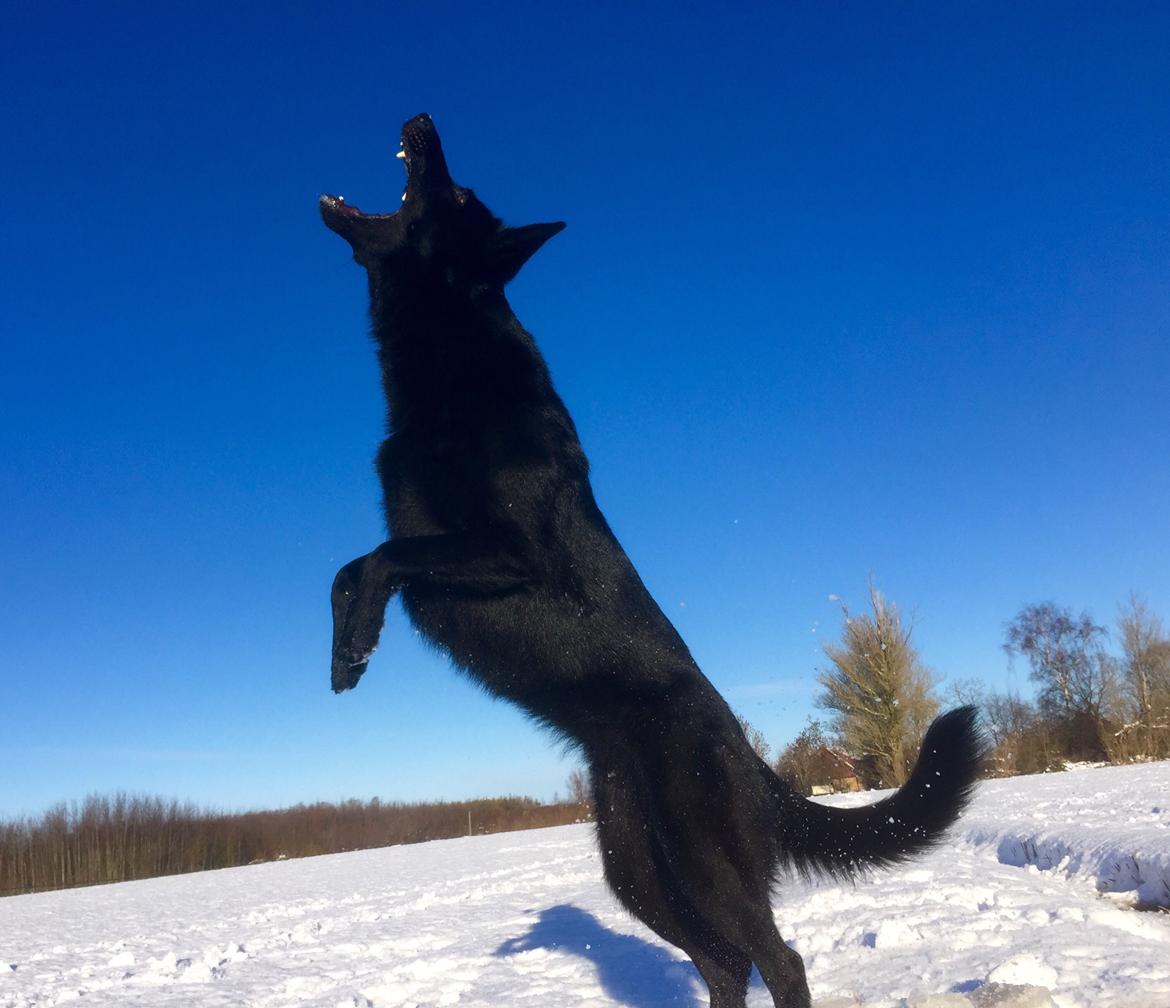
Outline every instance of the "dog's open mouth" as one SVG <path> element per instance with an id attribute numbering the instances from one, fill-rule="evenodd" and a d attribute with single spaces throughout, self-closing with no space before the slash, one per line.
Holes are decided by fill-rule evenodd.
<path id="1" fill-rule="evenodd" d="M 404 162 L 407 174 L 407 182 L 402 197 L 404 204 L 413 196 L 443 187 L 457 190 L 450 177 L 438 135 L 430 116 L 424 113 L 414 117 L 403 126 L 401 133 L 401 148 L 396 156 Z M 369 220 L 390 218 L 394 214 L 365 214 L 355 205 L 347 202 L 343 196 L 323 195 L 319 201 L 322 214 L 327 224 L 364 219 Z"/>
<path id="2" fill-rule="evenodd" d="M 327 210 L 331 214 L 348 217 L 360 217 L 365 216 L 359 208 L 346 202 L 344 196 L 335 196 L 326 194 L 320 197 L 320 204 L 323 211 Z"/>

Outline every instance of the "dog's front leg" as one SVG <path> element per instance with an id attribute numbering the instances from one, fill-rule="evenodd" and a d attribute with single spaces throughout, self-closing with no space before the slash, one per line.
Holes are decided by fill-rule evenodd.
<path id="1" fill-rule="evenodd" d="M 331 593 L 333 624 L 331 683 L 333 691 L 338 693 L 353 688 L 365 670 L 370 655 L 377 646 L 387 604 L 399 587 L 388 581 L 376 583 L 366 569 L 373 553 L 360 557 L 343 566 L 335 576 Z"/>
<path id="2" fill-rule="evenodd" d="M 336 575 L 332 590 L 333 629 L 332 688 L 338 693 L 355 687 L 378 643 L 387 604 L 412 579 L 421 578 L 432 584 L 485 595 L 496 594 L 521 587 L 533 581 L 531 566 L 523 557 L 521 551 L 503 535 L 483 532 L 463 532 L 444 535 L 390 539 L 375 550 L 346 564 Z"/>

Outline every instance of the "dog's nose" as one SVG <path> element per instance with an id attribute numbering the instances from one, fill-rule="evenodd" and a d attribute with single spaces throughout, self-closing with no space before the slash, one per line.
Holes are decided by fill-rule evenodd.
<path id="1" fill-rule="evenodd" d="M 407 168 L 408 186 L 427 189 L 450 186 L 452 183 L 438 134 L 431 117 L 425 112 L 409 120 L 402 128 L 402 146 Z"/>

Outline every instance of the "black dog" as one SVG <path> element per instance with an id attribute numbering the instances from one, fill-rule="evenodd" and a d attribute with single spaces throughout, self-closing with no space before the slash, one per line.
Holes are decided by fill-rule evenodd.
<path id="1" fill-rule="evenodd" d="M 506 228 L 473 193 L 452 182 L 433 122 L 418 115 L 401 132 L 407 179 L 402 208 L 390 215 L 366 215 L 337 197 L 321 197 L 323 221 L 348 241 L 368 276 L 372 320 L 388 405 L 389 432 L 377 456 L 390 539 L 340 570 L 333 585 L 333 689 L 354 687 L 378 641 L 387 602 L 400 591 L 412 623 L 485 689 L 507 698 L 581 750 L 590 768 L 606 880 L 619 900 L 654 931 L 690 956 L 708 985 L 713 1008 L 742 1007 L 753 962 L 779 1007 L 808 1008 L 809 996 L 801 958 L 781 940 L 769 906 L 770 891 L 780 868 L 848 874 L 863 866 L 896 862 L 935 843 L 966 803 L 982 753 L 972 707 L 953 711 L 933 723 L 909 783 L 893 796 L 869 807 L 842 811 L 807 802 L 782 782 L 752 751 L 730 709 L 696 665 L 676 631 L 648 593 L 595 503 L 577 433 L 534 343 L 510 309 L 502 289 L 562 223 Z"/>

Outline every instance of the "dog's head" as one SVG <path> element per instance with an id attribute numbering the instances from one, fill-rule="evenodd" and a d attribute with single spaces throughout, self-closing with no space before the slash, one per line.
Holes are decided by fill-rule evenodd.
<path id="1" fill-rule="evenodd" d="M 430 117 L 424 113 L 408 121 L 402 129 L 400 158 L 405 162 L 407 181 L 400 209 L 391 214 L 365 214 L 341 197 L 326 195 L 319 199 L 324 224 L 350 242 L 355 258 L 375 278 L 413 287 L 476 290 L 502 288 L 546 241 L 565 227 L 562 222 L 506 228 L 470 189 L 459 186 L 450 177 L 438 134 Z"/>

